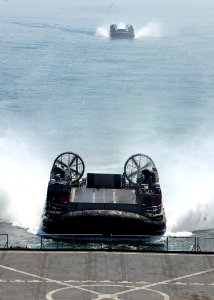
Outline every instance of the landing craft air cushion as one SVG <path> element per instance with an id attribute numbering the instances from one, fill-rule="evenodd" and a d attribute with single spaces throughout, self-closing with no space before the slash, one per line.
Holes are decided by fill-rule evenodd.
<path id="1" fill-rule="evenodd" d="M 48 185 L 46 203 L 43 219 L 43 230 L 49 234 L 72 234 L 76 235 L 81 234 L 92 235 L 94 234 L 132 236 L 136 235 L 159 236 L 164 234 L 166 229 L 166 220 L 162 200 L 162 195 L 159 183 L 159 179 L 157 170 L 153 161 L 149 156 L 142 154 L 137 154 L 133 155 L 125 162 L 123 174 L 90 173 L 84 178 L 85 165 L 82 159 L 79 155 L 72 152 L 66 152 L 59 155 L 54 161 L 51 171 Z"/>
<path id="2" fill-rule="evenodd" d="M 135 36 L 134 31 L 134 27 L 131 25 L 126 25 L 125 28 L 117 28 L 119 27 L 115 24 L 111 24 L 110 27 L 110 38 L 113 39 L 134 39 Z"/>

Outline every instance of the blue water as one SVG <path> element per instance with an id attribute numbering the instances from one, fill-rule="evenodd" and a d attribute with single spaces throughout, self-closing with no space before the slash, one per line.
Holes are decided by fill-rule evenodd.
<path id="1" fill-rule="evenodd" d="M 53 1 L 1 0 L 0 5 L 0 108 L 1 117 L 0 138 L 0 220 L 4 222 L 0 228 L 0 232 L 8 231 L 16 237 L 18 225 L 22 230 L 20 240 L 28 238 L 29 231 L 35 233 L 38 229 L 44 204 L 51 165 L 55 157 L 60 153 L 68 150 L 78 153 L 84 160 L 87 172 L 95 171 L 108 172 L 123 172 L 124 163 L 130 155 L 141 152 L 152 157 L 158 169 L 168 223 L 168 232 L 178 233 L 212 229 L 214 225 L 213 203 L 214 197 L 213 184 L 214 174 L 213 169 L 214 159 L 213 155 L 214 63 L 214 34 L 213 3 L 207 0 L 189 1 L 140 1 L 125 2 L 120 0 L 114 1 L 77 1 L 57 0 Z M 136 39 L 132 41 L 118 40 L 111 41 L 108 36 L 108 28 L 111 23 L 133 24 L 136 34 Z"/>

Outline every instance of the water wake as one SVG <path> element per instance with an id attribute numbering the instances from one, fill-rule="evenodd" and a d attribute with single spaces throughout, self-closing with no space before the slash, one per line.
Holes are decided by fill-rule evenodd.
<path id="1" fill-rule="evenodd" d="M 165 235 L 165 236 L 172 237 L 189 237 L 193 235 L 192 232 L 187 231 L 173 232 L 167 231 Z"/>
<path id="2" fill-rule="evenodd" d="M 161 29 L 161 23 L 157 22 L 149 22 L 143 27 L 138 30 L 136 30 L 135 37 L 136 39 L 153 38 L 160 38 L 162 36 Z"/>
<path id="3" fill-rule="evenodd" d="M 103 27 L 98 27 L 96 31 L 96 35 L 99 36 L 107 38 L 109 37 L 109 29 L 107 27 L 101 26 Z"/>
<path id="4" fill-rule="evenodd" d="M 205 230 L 214 228 L 214 221 L 213 202 L 214 198 L 213 181 L 214 175 L 212 165 L 213 167 L 214 161 L 212 152 L 213 146 L 212 138 L 200 138 L 198 137 L 189 142 L 183 143 L 182 147 L 173 148 L 172 146 L 161 168 L 162 176 L 161 174 L 162 188 L 164 192 L 164 201 L 168 223 L 168 230 L 173 232 Z"/>
<path id="5" fill-rule="evenodd" d="M 48 176 L 43 164 L 40 159 L 36 150 L 21 138 L 10 134 L 0 139 L 0 146 L 1 150 L 0 159 L 0 220 L 12 223 L 12 225 L 25 228 L 34 233 L 39 227 L 46 194 L 47 176 Z"/>

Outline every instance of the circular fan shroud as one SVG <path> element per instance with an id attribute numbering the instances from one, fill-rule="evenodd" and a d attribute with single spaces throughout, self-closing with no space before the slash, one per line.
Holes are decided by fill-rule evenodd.
<path id="1" fill-rule="evenodd" d="M 153 161 L 149 156 L 142 154 L 135 154 L 128 158 L 128 159 L 125 164 L 124 169 L 124 173 L 127 180 L 131 183 L 135 185 L 137 184 L 139 176 L 141 175 L 142 171 L 146 169 L 152 171 L 155 167 L 155 165 Z"/>
<path id="2" fill-rule="evenodd" d="M 65 172 L 65 176 L 68 178 L 70 178 L 71 182 L 75 182 L 80 180 L 84 173 L 85 167 L 84 163 L 82 159 L 78 154 L 71 152 L 63 152 L 65 153 L 61 153 L 55 160 L 53 164 L 53 167 L 57 167 L 61 169 Z"/>

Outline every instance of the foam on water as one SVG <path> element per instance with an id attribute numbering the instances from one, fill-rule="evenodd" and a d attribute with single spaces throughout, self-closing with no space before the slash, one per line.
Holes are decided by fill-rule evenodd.
<path id="1" fill-rule="evenodd" d="M 189 231 L 204 230 L 213 228 L 214 220 L 213 202 L 214 198 L 213 180 L 214 176 L 213 168 L 214 160 L 212 152 L 213 146 L 213 142 L 212 137 L 199 137 L 199 136 L 191 141 L 182 143 L 184 145 L 174 147 L 170 145 L 168 151 L 166 148 L 166 157 L 165 161 L 161 163 L 161 178 L 163 193 L 163 200 L 165 204 L 166 211 L 168 222 L 168 230 L 173 232 L 182 231 Z"/>
<path id="2" fill-rule="evenodd" d="M 96 35 L 99 36 L 107 38 L 109 37 L 109 29 L 107 27 L 101 26 L 102 27 L 98 27 L 96 30 Z"/>
<path id="3" fill-rule="evenodd" d="M 162 36 L 161 23 L 159 22 L 150 22 L 148 23 L 140 29 L 136 30 L 135 34 L 135 38 L 137 39 L 152 38 L 160 38 Z"/>
<path id="4" fill-rule="evenodd" d="M 167 231 L 165 235 L 165 236 L 172 237 L 189 237 L 193 235 L 192 232 L 187 231 L 173 232 Z"/>
<path id="5" fill-rule="evenodd" d="M 41 220 L 42 211 L 44 206 L 44 202 L 46 194 L 47 182 L 47 174 L 44 162 L 42 162 L 38 152 L 29 141 L 27 141 L 22 137 L 18 137 L 11 133 L 10 133 L 5 136 L 0 138 L 0 147 L 1 149 L 0 158 L 0 220 L 1 220 L 11 223 L 15 226 L 20 226 L 34 232 L 38 230 Z"/>

